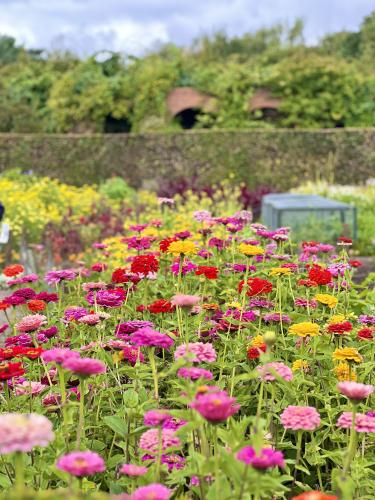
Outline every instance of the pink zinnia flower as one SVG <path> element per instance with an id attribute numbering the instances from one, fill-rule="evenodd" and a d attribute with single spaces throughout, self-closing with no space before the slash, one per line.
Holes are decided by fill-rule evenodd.
<path id="1" fill-rule="evenodd" d="M 167 420 L 171 419 L 172 417 L 167 411 L 159 410 L 148 410 L 144 415 L 144 425 L 153 427 L 154 426 L 159 426 L 165 422 Z"/>
<path id="2" fill-rule="evenodd" d="M 58 364 L 62 364 L 64 362 L 68 359 L 73 358 L 79 358 L 80 356 L 78 352 L 63 348 L 55 348 L 48 350 L 44 351 L 41 356 L 44 362 L 54 362 Z"/>
<path id="3" fill-rule="evenodd" d="M 33 314 L 35 315 L 29 315 L 22 318 L 15 326 L 17 330 L 18 331 L 22 333 L 26 333 L 35 331 L 39 329 L 43 324 L 45 324 L 47 320 L 46 316 L 38 314 Z"/>
<path id="4" fill-rule="evenodd" d="M 280 417 L 283 425 L 285 429 L 300 430 L 315 430 L 320 424 L 320 415 L 314 407 L 306 406 L 293 406 L 291 405 L 284 409 L 284 410 Z"/>
<path id="5" fill-rule="evenodd" d="M 104 472 L 105 468 L 104 460 L 97 453 L 90 451 L 75 451 L 62 456 L 58 460 L 56 464 L 57 468 L 74 476 L 80 477 L 93 475 L 97 473 Z"/>
<path id="6" fill-rule="evenodd" d="M 288 366 L 283 363 L 279 362 L 270 362 L 256 368 L 259 373 L 260 377 L 263 381 L 274 381 L 277 377 L 272 373 L 275 372 L 282 378 L 287 381 L 291 381 L 293 377 L 292 370 Z"/>
<path id="7" fill-rule="evenodd" d="M 180 307 L 185 307 L 190 308 L 198 304 L 201 299 L 201 297 L 194 295 L 177 294 L 172 297 L 171 302 L 174 305 Z"/>
<path id="8" fill-rule="evenodd" d="M 39 394 L 44 390 L 48 388 L 48 386 L 39 382 L 35 381 L 23 381 L 23 382 L 15 385 L 15 388 L 16 396 L 29 395 L 35 395 Z"/>
<path id="9" fill-rule="evenodd" d="M 144 363 L 145 362 L 145 358 L 139 347 L 131 346 L 132 345 L 127 345 L 125 346 L 124 346 L 122 351 L 123 355 L 123 359 L 127 361 L 133 366 L 139 361 L 140 363 Z"/>
<path id="10" fill-rule="evenodd" d="M 355 431 L 362 433 L 375 433 L 375 418 L 366 414 L 357 413 L 355 417 Z M 343 412 L 340 416 L 337 422 L 337 427 L 349 429 L 352 427 L 353 412 Z"/>
<path id="11" fill-rule="evenodd" d="M 184 378 L 192 380 L 197 380 L 201 378 L 203 378 L 207 380 L 212 380 L 213 378 L 213 374 L 208 370 L 202 369 L 204 368 L 194 367 L 187 367 L 185 368 L 180 368 L 177 373 L 178 377 Z"/>
<path id="12" fill-rule="evenodd" d="M 195 362 L 206 362 L 211 363 L 216 360 L 216 352 L 213 346 L 208 343 L 197 342 L 195 343 L 189 343 L 186 347 L 186 344 L 182 344 L 178 346 L 174 354 L 175 359 L 184 358 L 188 361 Z"/>
<path id="13" fill-rule="evenodd" d="M 140 466 L 133 464 L 125 464 L 120 468 L 119 472 L 126 475 L 131 476 L 141 476 L 147 473 L 148 469 L 148 468 L 144 466 Z"/>
<path id="14" fill-rule="evenodd" d="M 48 285 L 52 285 L 57 284 L 61 281 L 65 280 L 68 281 L 73 280 L 77 277 L 77 272 L 75 270 L 69 269 L 65 269 L 67 270 L 62 270 L 50 271 L 46 274 L 44 278 Z"/>
<path id="15" fill-rule="evenodd" d="M 32 413 L 30 414 L 7 413 L 0 416 L 0 454 L 6 454 L 11 453 L 16 451 L 29 452 L 36 446 L 46 447 L 54 438 L 52 424 L 45 416 Z"/>
<path id="16" fill-rule="evenodd" d="M 140 487 L 134 491 L 130 498 L 132 500 L 168 500 L 171 496 L 173 492 L 166 487 L 160 484 L 156 483 L 152 483 L 152 484 L 145 486 Z"/>
<path id="17" fill-rule="evenodd" d="M 258 456 L 253 446 L 246 446 L 237 453 L 237 458 L 245 463 L 245 464 L 250 465 L 257 469 L 261 469 L 261 470 L 273 467 L 279 467 L 283 468 L 285 465 L 283 454 L 281 451 L 277 451 L 271 448 L 262 448 Z"/>
<path id="18" fill-rule="evenodd" d="M 161 444 L 162 452 L 172 447 L 179 447 L 181 443 L 180 439 L 175 435 L 175 431 L 170 429 L 161 429 L 161 434 L 159 429 L 150 429 L 141 435 L 139 443 L 139 447 L 143 450 L 145 450 L 152 454 L 158 453 L 159 449 L 159 432 L 161 437 Z"/>
<path id="19" fill-rule="evenodd" d="M 347 381 L 341 382 L 337 385 L 339 392 L 354 401 L 359 401 L 366 398 L 368 396 L 373 393 L 375 388 L 371 385 L 367 385 L 359 383 L 352 381 Z"/>
<path id="20" fill-rule="evenodd" d="M 138 346 L 158 347 L 162 348 L 167 349 L 174 343 L 171 337 L 166 334 L 156 331 L 149 327 L 144 327 L 131 334 L 130 337 L 131 342 Z"/>
<path id="21" fill-rule="evenodd" d="M 240 409 L 240 405 L 236 404 L 236 398 L 229 397 L 226 391 L 219 391 L 215 392 L 209 392 L 200 396 L 188 405 L 193 408 L 207 420 L 214 423 L 224 421 L 235 413 Z"/>
<path id="22" fill-rule="evenodd" d="M 85 324 L 89 326 L 94 326 L 100 323 L 100 322 L 102 318 L 101 318 L 100 314 L 96 313 L 92 313 L 92 314 L 85 315 L 78 319 L 78 322 L 81 323 Z"/>
<path id="23" fill-rule="evenodd" d="M 105 364 L 101 361 L 96 359 L 86 358 L 72 357 L 68 357 L 62 364 L 63 368 L 73 372 L 79 376 L 84 377 L 88 377 L 92 375 L 102 374 L 106 372 L 106 368 Z"/>
<path id="24" fill-rule="evenodd" d="M 100 281 L 98 282 L 87 282 L 82 284 L 82 289 L 87 292 L 91 291 L 92 290 L 105 289 L 107 286 L 105 282 Z"/>

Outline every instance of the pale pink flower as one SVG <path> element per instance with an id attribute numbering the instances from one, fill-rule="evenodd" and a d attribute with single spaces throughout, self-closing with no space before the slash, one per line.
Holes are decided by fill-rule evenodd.
<path id="1" fill-rule="evenodd" d="M 355 382 L 353 381 L 346 381 L 340 382 L 337 386 L 339 392 L 350 399 L 354 401 L 359 401 L 366 398 L 368 396 L 373 393 L 375 389 L 374 386 Z"/>
<path id="2" fill-rule="evenodd" d="M 125 464 L 120 468 L 119 472 L 126 475 L 131 476 L 141 476 L 147 473 L 148 469 L 148 468 L 144 466 L 140 466 L 133 464 Z"/>
<path id="3" fill-rule="evenodd" d="M 174 354 L 175 359 L 183 358 L 189 361 L 194 362 L 206 362 L 211 363 L 215 361 L 217 356 L 214 347 L 210 343 L 196 342 L 197 343 L 182 344 L 178 346 Z"/>
<path id="4" fill-rule="evenodd" d="M 101 322 L 101 318 L 99 314 L 95 313 L 93 313 L 91 314 L 85 315 L 78 319 L 78 322 L 81 323 L 85 324 L 89 326 L 94 326 L 100 323 Z"/>
<path id="5" fill-rule="evenodd" d="M 314 407 L 306 406 L 293 406 L 291 405 L 284 409 L 284 410 L 280 417 L 283 425 L 285 429 L 300 430 L 307 430 L 311 431 L 316 429 L 320 424 L 320 415 Z"/>
<path id="6" fill-rule="evenodd" d="M 172 297 L 171 302 L 174 305 L 179 307 L 183 307 L 190 308 L 198 304 L 201 299 L 201 297 L 193 295 L 176 294 Z"/>
<path id="7" fill-rule="evenodd" d="M 355 417 L 355 430 L 360 433 L 375 433 L 375 418 L 368 415 L 364 414 L 357 413 Z M 338 419 L 337 424 L 338 427 L 343 428 L 350 429 L 352 425 L 353 413 L 351 412 L 343 412 Z"/>
<path id="8" fill-rule="evenodd" d="M 287 381 L 291 381 L 293 377 L 292 370 L 288 366 L 283 363 L 279 362 L 270 362 L 256 368 L 259 373 L 260 377 L 263 381 L 273 381 L 277 378 L 274 374 L 275 371 L 281 378 Z"/>
<path id="9" fill-rule="evenodd" d="M 7 454 L 17 451 L 26 452 L 30 452 L 34 447 L 38 446 L 45 447 L 54 439 L 52 424 L 47 418 L 42 415 L 32 413 L 30 414 L 9 413 L 0 415 L 0 454 Z"/>
<path id="10" fill-rule="evenodd" d="M 98 282 L 90 282 L 84 283 L 82 284 L 82 288 L 84 291 L 88 292 L 92 290 L 106 289 L 107 286 L 105 282 L 100 281 Z"/>
<path id="11" fill-rule="evenodd" d="M 47 320 L 46 316 L 39 314 L 35 314 L 33 315 L 29 315 L 22 318 L 15 326 L 18 332 L 23 333 L 27 333 L 32 332 L 38 330 L 41 326 L 45 324 Z"/>
<path id="12" fill-rule="evenodd" d="M 172 447 L 179 447 L 181 443 L 180 439 L 175 435 L 175 431 L 170 429 L 162 429 L 161 431 L 158 429 L 150 429 L 141 435 L 139 443 L 139 447 L 144 450 L 152 454 L 158 453 L 159 449 L 159 431 L 161 435 L 161 444 L 162 452 Z"/>
<path id="13" fill-rule="evenodd" d="M 28 394 L 31 395 L 35 395 L 39 394 L 44 390 L 48 388 L 48 386 L 39 382 L 35 381 L 23 381 L 22 383 L 16 384 L 15 388 L 16 396 L 20 396 Z"/>

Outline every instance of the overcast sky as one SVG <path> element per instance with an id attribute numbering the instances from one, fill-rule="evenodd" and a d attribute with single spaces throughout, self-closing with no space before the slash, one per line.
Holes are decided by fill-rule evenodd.
<path id="1" fill-rule="evenodd" d="M 84 55 L 100 50 L 106 49 L 136 54 L 140 54 L 145 50 L 152 48 L 159 43 L 173 42 L 179 45 L 186 45 L 198 35 L 224 29 L 230 34 L 240 34 L 280 22 L 292 23 L 298 16 L 305 20 L 305 37 L 308 43 L 314 43 L 326 33 L 342 30 L 357 30 L 364 16 L 375 10 L 375 0 L 114 0 L 0 0 L 0 34 L 9 34 L 28 47 L 52 49 L 70 49 Z"/>

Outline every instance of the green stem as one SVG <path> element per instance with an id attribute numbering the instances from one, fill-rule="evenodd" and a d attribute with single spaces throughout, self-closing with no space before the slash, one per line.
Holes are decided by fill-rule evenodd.
<path id="1" fill-rule="evenodd" d="M 65 381 L 64 372 L 62 368 L 59 364 L 57 364 L 57 368 L 59 381 L 61 400 L 61 405 L 63 420 L 63 428 L 65 432 L 67 428 L 67 422 L 68 422 L 67 418 L 66 397 L 66 392 Z"/>
<path id="2" fill-rule="evenodd" d="M 246 480 L 248 472 L 249 467 L 245 464 L 244 472 L 242 476 L 241 483 L 240 491 L 239 493 L 238 500 L 242 500 L 246 484 Z"/>
<path id="3" fill-rule="evenodd" d="M 15 488 L 16 496 L 18 499 L 22 499 L 25 485 L 24 471 L 23 454 L 20 452 L 16 452 L 15 455 L 14 459 L 15 481 Z"/>
<path id="4" fill-rule="evenodd" d="M 85 380 L 84 378 L 80 378 L 79 393 L 80 391 L 79 413 L 79 421 L 77 430 L 77 434 L 76 447 L 78 451 L 79 449 L 81 444 L 82 438 L 84 441 L 85 437 L 84 420 L 84 406 L 85 384 Z"/>
<path id="5" fill-rule="evenodd" d="M 149 357 L 152 374 L 154 385 L 154 396 L 157 403 L 158 406 L 159 404 L 159 397 L 158 380 L 158 376 L 155 359 L 154 352 L 154 348 L 151 348 L 149 352 Z"/>
<path id="6" fill-rule="evenodd" d="M 301 454 L 302 442 L 303 431 L 297 431 L 297 449 L 295 465 L 294 473 L 293 486 L 295 485 L 297 474 L 297 467 L 299 464 L 301 458 Z"/>

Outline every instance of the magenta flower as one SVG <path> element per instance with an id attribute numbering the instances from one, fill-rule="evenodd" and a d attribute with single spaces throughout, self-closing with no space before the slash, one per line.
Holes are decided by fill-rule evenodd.
<path id="1" fill-rule="evenodd" d="M 80 356 L 78 352 L 63 348 L 55 348 L 48 350 L 44 351 L 41 356 L 44 362 L 54 362 L 58 364 L 62 364 L 67 360 L 71 358 L 79 358 Z"/>
<path id="2" fill-rule="evenodd" d="M 31 288 L 21 288 L 13 292 L 13 296 L 18 296 L 23 298 L 27 300 L 30 300 L 35 298 L 36 292 Z"/>
<path id="3" fill-rule="evenodd" d="M 338 391 L 349 399 L 355 401 L 359 401 L 365 398 L 374 392 L 375 388 L 371 385 L 367 385 L 359 383 L 352 381 L 344 381 L 346 382 L 341 382 L 337 385 Z"/>
<path id="4" fill-rule="evenodd" d="M 194 367 L 187 367 L 185 368 L 180 368 L 177 373 L 178 377 L 184 378 L 192 380 L 197 380 L 201 378 L 203 378 L 207 380 L 212 380 L 213 378 L 213 374 L 208 370 L 202 369 L 204 368 Z"/>
<path id="5" fill-rule="evenodd" d="M 175 359 L 183 358 L 188 361 L 195 362 L 206 362 L 211 363 L 216 360 L 216 352 L 213 346 L 208 343 L 197 342 L 195 343 L 189 343 L 186 347 L 186 344 L 182 344 L 178 346 L 174 354 Z"/>
<path id="6" fill-rule="evenodd" d="M 174 453 L 167 455 L 162 455 L 161 457 L 161 461 L 162 463 L 167 465 L 168 469 L 169 473 L 170 472 L 175 469 L 176 470 L 180 470 L 184 468 L 186 464 L 186 459 L 178 454 L 172 454 Z"/>
<path id="7" fill-rule="evenodd" d="M 117 325 L 115 333 L 118 338 L 128 340 L 129 335 L 144 327 L 152 327 L 154 326 L 152 322 L 148 321 L 138 320 L 131 320 Z"/>
<path id="8" fill-rule="evenodd" d="M 70 321 L 77 320 L 84 316 L 88 314 L 88 312 L 86 308 L 78 306 L 71 306 L 73 307 L 68 307 L 64 312 L 64 316 L 65 320 Z"/>
<path id="9" fill-rule="evenodd" d="M 153 427 L 154 426 L 158 426 L 162 424 L 167 420 L 171 419 L 172 418 L 170 414 L 166 411 L 160 410 L 148 410 L 144 415 L 144 425 Z"/>
<path id="10" fill-rule="evenodd" d="M 148 469 L 148 468 L 144 466 L 140 466 L 133 464 L 126 464 L 122 465 L 119 471 L 122 474 L 130 476 L 141 476 L 147 473 Z"/>
<path id="11" fill-rule="evenodd" d="M 94 305 L 95 303 L 100 306 L 107 307 L 121 307 L 126 297 L 126 292 L 121 289 L 110 289 L 108 290 L 99 290 L 96 292 L 89 292 L 86 296 L 87 301 L 90 305 Z"/>
<path id="12" fill-rule="evenodd" d="M 152 484 L 145 486 L 140 487 L 134 491 L 130 498 L 132 500 L 167 500 L 172 496 L 172 491 L 166 487 L 160 484 L 156 483 L 152 483 Z"/>
<path id="13" fill-rule="evenodd" d="M 122 350 L 123 355 L 123 359 L 127 361 L 134 367 L 138 360 L 141 364 L 145 362 L 145 358 L 139 347 L 132 346 L 130 345 L 125 345 Z M 111 341 L 114 342 L 116 341 Z"/>
<path id="14" fill-rule="evenodd" d="M 54 285 L 59 283 L 62 281 L 70 281 L 75 279 L 77 275 L 77 271 L 71 269 L 67 269 L 63 270 L 49 271 L 44 278 L 48 285 Z"/>
<path id="15" fill-rule="evenodd" d="M 7 281 L 7 285 L 10 286 L 21 284 L 23 284 L 38 281 L 39 277 L 35 274 L 30 274 L 19 278 L 17 278 Z"/>
<path id="16" fill-rule="evenodd" d="M 245 463 L 245 464 L 250 465 L 257 469 L 261 469 L 261 470 L 273 467 L 285 467 L 284 457 L 282 451 L 277 451 L 271 448 L 262 448 L 259 455 L 257 455 L 255 449 L 250 446 L 246 446 L 237 453 L 237 458 Z"/>
<path id="17" fill-rule="evenodd" d="M 366 414 L 357 413 L 355 417 L 355 430 L 360 433 L 375 433 L 375 418 Z M 337 426 L 341 428 L 350 429 L 352 425 L 353 413 L 351 412 L 343 412 L 340 416 L 337 422 Z"/>
<path id="18" fill-rule="evenodd" d="M 283 425 L 285 429 L 300 430 L 307 430 L 312 431 L 316 429 L 320 424 L 320 415 L 314 407 L 306 406 L 291 406 L 291 405 L 285 408 L 280 417 Z"/>
<path id="19" fill-rule="evenodd" d="M 46 316 L 39 314 L 35 314 L 33 315 L 29 315 L 22 318 L 15 326 L 17 330 L 21 333 L 26 333 L 35 331 L 39 329 L 42 325 L 46 323 L 47 319 Z"/>
<path id="20" fill-rule="evenodd" d="M 102 374 L 106 372 L 106 366 L 102 361 L 94 359 L 89 358 L 69 357 L 62 364 L 63 368 L 73 372 L 77 375 L 81 377 L 88 377 L 92 375 Z"/>
<path id="21" fill-rule="evenodd" d="M 182 266 L 181 273 L 181 274 L 185 276 L 187 274 L 194 271 L 197 267 L 195 264 L 190 261 L 185 261 Z M 170 267 L 171 272 L 176 276 L 178 276 L 180 271 L 180 265 L 179 260 L 176 260 Z"/>
<path id="22" fill-rule="evenodd" d="M 194 295 L 177 294 L 172 297 L 171 302 L 174 305 L 179 307 L 183 307 L 190 308 L 198 304 L 201 299 L 201 297 Z"/>
<path id="23" fill-rule="evenodd" d="M 162 348 L 167 349 L 172 346 L 174 342 L 173 342 L 172 338 L 167 335 L 157 331 L 149 327 L 145 327 L 138 330 L 130 335 L 130 341 L 136 345 L 139 346 L 158 347 Z"/>
<path id="24" fill-rule="evenodd" d="M 226 391 L 219 391 L 215 392 L 211 392 L 201 395 L 188 405 L 193 408 L 201 414 L 204 418 L 210 422 L 215 423 L 224 421 L 235 413 L 240 409 L 240 405 L 236 404 L 236 398 L 229 397 Z"/>
<path id="25" fill-rule="evenodd" d="M 152 454 L 156 454 L 159 450 L 159 432 L 161 436 L 161 444 L 162 452 L 172 447 L 179 447 L 181 443 L 180 439 L 175 435 L 175 431 L 170 429 L 161 429 L 161 433 L 159 429 L 150 429 L 141 435 L 139 443 L 139 447 L 144 450 Z"/>
<path id="26" fill-rule="evenodd" d="M 105 464 L 103 459 L 97 453 L 90 451 L 74 451 L 76 452 L 71 452 L 59 458 L 56 464 L 57 468 L 74 476 L 80 477 L 93 475 L 105 471 Z"/>
<path id="27" fill-rule="evenodd" d="M 283 323 L 291 323 L 291 320 L 289 316 L 285 314 L 275 313 L 268 313 L 264 315 L 263 320 L 266 322 L 279 322 L 282 320 Z"/>
<path id="28" fill-rule="evenodd" d="M 32 413 L 30 414 L 7 413 L 0 416 L 0 454 L 6 454 L 18 451 L 23 452 L 30 452 L 34 447 L 39 446 L 44 447 L 48 445 L 54 438 L 52 423 L 48 419 L 42 415 Z"/>
<path id="29" fill-rule="evenodd" d="M 276 380 L 275 372 L 282 378 L 287 381 L 291 381 L 293 377 L 292 370 L 288 366 L 283 363 L 279 362 L 270 362 L 256 368 L 260 376 L 263 381 L 272 381 Z"/>

